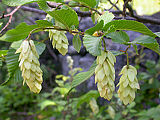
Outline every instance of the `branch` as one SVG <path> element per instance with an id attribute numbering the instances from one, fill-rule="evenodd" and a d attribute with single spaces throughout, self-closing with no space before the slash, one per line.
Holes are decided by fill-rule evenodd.
<path id="1" fill-rule="evenodd" d="M 44 15 L 48 14 L 47 13 L 43 11 L 38 9 L 25 6 L 22 6 L 21 9 L 25 11 L 33 12 L 38 13 Z"/>
<path id="2" fill-rule="evenodd" d="M 0 18 L 1 19 L 8 17 L 9 17 L 9 19 L 7 23 L 2 29 L 0 32 L 1 33 L 8 27 L 12 20 L 13 14 L 22 6 L 19 6 L 17 7 L 10 13 L 6 15 L 2 15 Z"/>
<path id="3" fill-rule="evenodd" d="M 118 0 L 117 1 L 115 4 L 111 2 L 113 1 L 109 0 L 108 0 L 109 2 L 112 6 L 109 10 L 110 10 L 114 7 L 118 10 L 120 10 L 117 6 L 116 4 L 120 1 Z"/>

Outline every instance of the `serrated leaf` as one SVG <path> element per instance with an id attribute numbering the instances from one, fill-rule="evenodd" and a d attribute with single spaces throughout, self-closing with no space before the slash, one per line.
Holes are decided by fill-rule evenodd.
<path id="1" fill-rule="evenodd" d="M 124 52 L 118 51 L 111 51 L 113 55 L 117 56 L 125 54 Z"/>
<path id="2" fill-rule="evenodd" d="M 159 32 L 154 33 L 160 38 L 160 32 Z"/>
<path id="3" fill-rule="evenodd" d="M 77 52 L 79 53 L 81 48 L 81 41 L 79 35 L 78 34 L 74 36 L 72 41 L 73 43 L 73 45 Z"/>
<path id="4" fill-rule="evenodd" d="M 112 21 L 115 16 L 111 13 L 110 14 L 107 10 L 105 13 L 98 18 L 98 22 L 100 22 L 102 19 L 104 21 L 104 25 Z"/>
<path id="5" fill-rule="evenodd" d="M 36 2 L 40 0 L 2 0 L 2 3 L 7 5 L 10 6 L 17 6 L 26 4 Z"/>
<path id="6" fill-rule="evenodd" d="M 88 52 L 94 56 L 98 56 L 101 55 L 101 37 L 96 37 L 89 35 L 85 35 L 83 38 L 84 42 L 83 40 L 84 47 L 85 46 L 87 51 L 90 51 Z"/>
<path id="7" fill-rule="evenodd" d="M 102 21 L 101 21 L 98 23 L 93 27 L 85 31 L 85 34 L 93 35 L 94 33 L 95 32 L 101 30 L 102 30 L 104 23 L 103 19 Z"/>
<path id="8" fill-rule="evenodd" d="M 80 2 L 80 3 L 90 7 L 93 8 L 96 6 L 97 2 L 96 0 L 73 0 L 79 2 Z"/>
<path id="9" fill-rule="evenodd" d="M 107 37 L 111 38 L 113 42 L 117 43 L 124 44 L 128 43 L 130 41 L 129 37 L 127 33 L 123 31 L 115 31 L 117 32 L 113 32 L 107 35 L 106 37 Z"/>
<path id="10" fill-rule="evenodd" d="M 55 11 L 49 12 L 47 13 L 50 14 L 53 18 L 54 16 L 54 19 L 60 22 L 68 29 L 72 27 L 73 25 L 78 26 L 79 25 L 78 16 L 76 12 L 72 9 L 68 7 L 67 9 L 53 10 Z"/>
<path id="11" fill-rule="evenodd" d="M 97 65 L 95 61 L 94 62 L 90 68 L 87 72 L 83 72 L 79 73 L 75 76 L 73 78 L 72 85 L 71 83 L 72 87 L 73 88 L 79 85 L 91 77 L 94 73 L 94 71 Z"/>
<path id="12" fill-rule="evenodd" d="M 60 22 L 68 29 L 72 27 L 73 25 L 77 26 L 79 25 L 78 16 L 76 12 L 71 8 L 66 6 L 65 7 L 64 9 L 56 10 L 51 10 L 47 4 L 45 0 L 42 0 L 38 2 L 38 4 L 40 8 L 51 16 L 55 18 L 54 19 Z"/>
<path id="13" fill-rule="evenodd" d="M 80 105 L 86 102 L 89 103 L 89 101 L 93 98 L 97 99 L 99 96 L 99 94 L 97 90 L 90 90 L 89 92 L 82 96 L 78 98 L 77 107 L 78 109 L 80 106 Z"/>
<path id="14" fill-rule="evenodd" d="M 9 50 L 0 50 L 0 57 L 6 56 L 8 51 Z"/>
<path id="15" fill-rule="evenodd" d="M 50 22 L 46 20 L 38 20 L 34 22 L 37 23 L 37 27 L 41 27 L 39 28 L 44 27 L 48 27 L 53 26 L 52 22 Z"/>
<path id="16" fill-rule="evenodd" d="M 114 25 L 115 29 L 118 30 L 126 30 L 138 32 L 143 34 L 146 35 L 153 37 L 156 37 L 156 35 L 143 24 L 139 22 L 130 20 L 114 20 L 116 21 L 112 21 L 106 24 L 103 29 L 105 31 L 107 31 L 110 26 L 113 25 Z"/>
<path id="17" fill-rule="evenodd" d="M 96 13 L 92 13 L 91 16 L 91 18 L 94 25 L 96 21 L 95 17 Z"/>
<path id="18" fill-rule="evenodd" d="M 0 36 L 0 41 L 12 42 L 21 40 L 26 38 L 33 29 L 37 28 L 41 28 L 46 27 L 53 26 L 53 24 L 45 20 L 39 20 L 35 22 L 38 24 L 32 25 L 27 25 L 26 23 L 22 23 L 20 24 L 14 29 L 7 31 L 6 34 L 4 34 L 1 38 Z M 37 30 L 36 32 L 38 32 Z"/>
<path id="19" fill-rule="evenodd" d="M 38 55 L 41 55 L 45 49 L 46 47 L 46 45 L 44 43 L 40 42 L 35 42 L 36 49 L 38 53 Z"/>
<path id="20" fill-rule="evenodd" d="M 130 43 L 135 44 L 139 44 L 152 50 L 159 54 L 160 54 L 159 44 L 157 43 L 156 39 L 153 38 L 153 37 L 142 35 L 144 36 L 140 36 L 138 37 L 133 41 Z"/>
<path id="21" fill-rule="evenodd" d="M 7 31 L 6 34 L 5 34 L 1 37 L 0 38 L 1 42 L 2 41 L 10 42 L 17 41 L 24 39 L 29 35 L 30 31 L 36 28 L 36 25 L 27 25 L 26 23 L 22 23 L 20 24 L 14 29 Z"/>
<path id="22" fill-rule="evenodd" d="M 11 48 L 8 52 L 6 57 L 4 58 L 6 58 L 6 62 L 9 76 L 8 80 L 3 83 L 2 85 L 5 85 L 11 82 L 11 81 L 15 82 L 19 81 L 18 82 L 23 80 L 21 76 L 21 71 L 20 71 L 18 59 L 19 59 L 19 54 L 15 54 L 16 50 L 12 49 Z"/>

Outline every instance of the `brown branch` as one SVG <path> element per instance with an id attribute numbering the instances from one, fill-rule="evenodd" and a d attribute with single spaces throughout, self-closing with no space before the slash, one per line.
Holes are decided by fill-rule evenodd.
<path id="1" fill-rule="evenodd" d="M 9 17 L 9 19 L 7 23 L 2 29 L 0 32 L 1 33 L 8 27 L 12 20 L 13 14 L 22 6 L 19 6 L 17 7 L 10 13 L 6 15 L 2 15 L 0 18 L 1 19 L 8 17 Z"/>
<path id="2" fill-rule="evenodd" d="M 123 10 L 123 14 L 122 14 L 125 18 L 126 16 L 126 10 L 129 0 L 122 0 L 124 1 Z"/>
<path id="3" fill-rule="evenodd" d="M 47 13 L 43 11 L 38 9 L 25 6 L 22 6 L 21 9 L 25 11 L 34 12 L 39 14 L 46 15 Z"/>
<path id="4" fill-rule="evenodd" d="M 117 5 L 119 1 L 120 0 L 116 0 L 118 1 L 114 4 L 111 0 L 108 0 L 109 2 L 112 6 L 109 10 L 110 11 L 114 6 L 117 10 L 121 10 L 117 7 L 116 3 Z"/>

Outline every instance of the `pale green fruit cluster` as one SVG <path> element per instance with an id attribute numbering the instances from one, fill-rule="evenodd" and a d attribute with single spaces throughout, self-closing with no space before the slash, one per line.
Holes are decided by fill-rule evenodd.
<path id="1" fill-rule="evenodd" d="M 95 115 L 96 114 L 99 112 L 99 106 L 97 104 L 96 100 L 93 98 L 92 98 L 89 103 L 90 107 Z"/>
<path id="2" fill-rule="evenodd" d="M 112 98 L 113 94 L 113 93 L 115 90 L 115 83 L 114 85 L 115 77 L 115 73 L 114 64 L 116 61 L 116 57 L 109 51 L 105 51 L 107 52 L 102 51 L 100 56 L 97 57 L 97 66 L 95 70 L 95 83 L 97 83 L 98 90 L 100 94 L 100 96 L 106 98 L 104 99 L 110 100 Z"/>
<path id="3" fill-rule="evenodd" d="M 140 87 L 138 83 L 137 76 L 136 78 L 137 72 L 136 68 L 130 65 L 128 67 L 127 65 L 123 67 L 120 73 L 121 76 L 119 84 L 116 86 L 119 86 L 118 95 L 125 105 L 127 105 L 127 104 L 132 102 L 133 101 L 135 97 L 135 93 L 137 89 L 140 89 Z"/>
<path id="4" fill-rule="evenodd" d="M 36 50 L 36 48 L 33 41 L 32 40 L 26 41 L 28 40 L 24 40 L 21 45 L 19 49 L 17 49 L 16 53 L 20 53 L 19 60 L 20 61 L 19 65 L 21 72 L 22 70 L 22 76 L 24 80 L 23 83 L 24 85 L 25 81 L 28 86 L 29 86 L 30 90 L 34 92 L 35 93 L 39 93 L 42 88 L 42 86 L 41 85 L 43 80 L 42 75 L 42 70 L 40 68 L 40 64 L 38 60 L 39 56 Z"/>
<path id="5" fill-rule="evenodd" d="M 68 40 L 66 36 L 64 31 L 50 30 L 49 31 L 49 37 L 51 41 L 52 39 L 52 44 L 54 49 L 55 48 L 63 55 L 65 55 L 68 51 Z"/>

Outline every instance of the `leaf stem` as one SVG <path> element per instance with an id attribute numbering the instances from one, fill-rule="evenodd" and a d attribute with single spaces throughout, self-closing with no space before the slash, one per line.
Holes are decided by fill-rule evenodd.
<path id="1" fill-rule="evenodd" d="M 76 33 L 80 35 L 84 35 L 84 32 L 75 31 L 71 30 L 71 31 L 67 29 L 63 29 L 57 26 L 53 26 L 53 27 L 40 28 L 36 28 L 31 31 L 26 39 L 27 40 L 29 40 L 31 36 L 35 31 L 39 30 L 43 30 L 44 31 L 45 30 L 52 29 L 60 31 L 66 31 L 72 33 Z"/>
<path id="2" fill-rule="evenodd" d="M 108 51 L 106 49 L 106 44 L 104 38 L 102 38 L 104 47 L 104 51 Z"/>
<path id="3" fill-rule="evenodd" d="M 127 68 L 129 68 L 129 58 L 127 50 L 128 52 L 128 50 L 131 46 L 130 45 L 126 48 L 125 53 L 127 57 Z"/>

